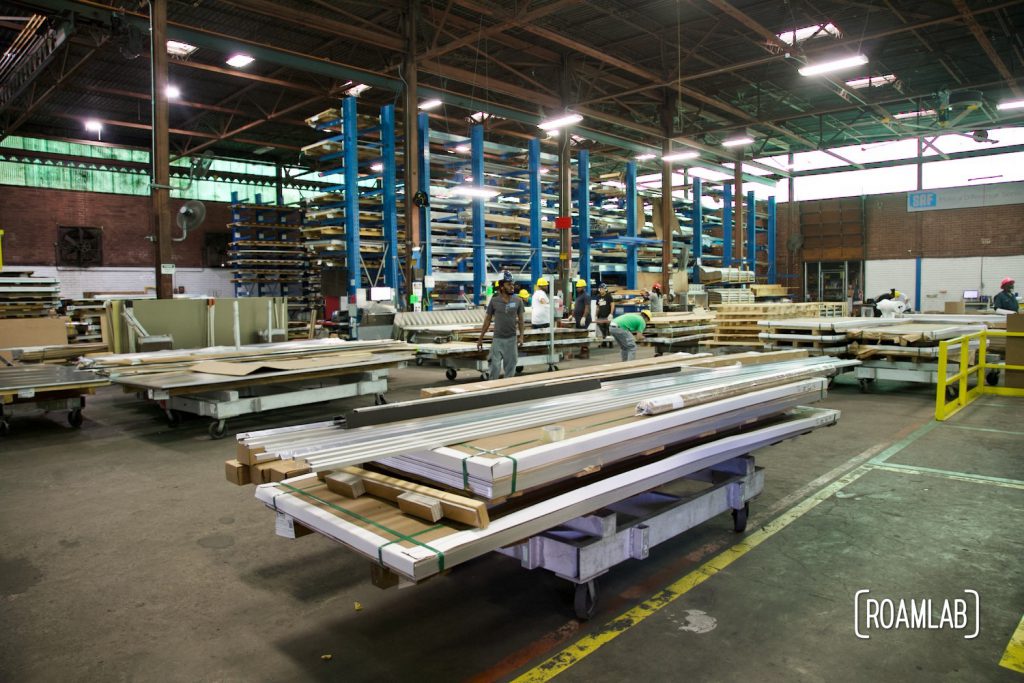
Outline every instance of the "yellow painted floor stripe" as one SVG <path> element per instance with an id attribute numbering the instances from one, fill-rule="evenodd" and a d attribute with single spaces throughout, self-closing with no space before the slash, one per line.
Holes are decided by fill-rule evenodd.
<path id="1" fill-rule="evenodd" d="M 958 472 L 933 468 L 900 464 L 882 463 L 869 465 L 873 468 L 893 472 L 926 474 L 932 476 L 936 476 L 954 480 L 992 485 L 1024 490 L 1024 481 Z"/>
<path id="2" fill-rule="evenodd" d="M 1022 617 L 1006 648 L 1002 657 L 998 665 L 1018 672 L 1024 673 L 1024 617 Z"/>
<path id="3" fill-rule="evenodd" d="M 529 671 L 514 679 L 514 683 L 537 683 L 549 680 L 575 664 L 671 603 L 716 574 L 817 506 L 843 488 L 873 469 L 869 466 L 861 466 L 824 488 L 759 529 L 658 593 L 604 625 L 596 632 L 587 635 Z"/>

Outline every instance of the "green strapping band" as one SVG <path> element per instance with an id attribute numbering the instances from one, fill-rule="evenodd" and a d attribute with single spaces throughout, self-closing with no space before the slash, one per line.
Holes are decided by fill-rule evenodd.
<path id="1" fill-rule="evenodd" d="M 511 489 L 510 493 L 515 493 L 517 488 L 517 475 L 518 463 L 517 459 L 513 456 L 509 455 L 501 455 L 499 456 L 510 459 L 513 463 L 513 467 L 511 483 Z"/>
<path id="2" fill-rule="evenodd" d="M 321 498 L 304 490 L 279 481 L 278 485 L 288 489 L 293 492 L 312 499 L 340 512 L 379 529 L 397 538 L 395 540 L 382 545 L 387 545 L 401 541 L 406 541 L 434 552 L 438 558 L 439 571 L 444 571 L 444 553 L 430 546 L 415 539 L 414 536 L 432 529 L 427 529 L 410 536 L 398 532 L 356 513 Z M 381 545 L 378 549 L 378 557 L 382 561 Z"/>
<path id="3" fill-rule="evenodd" d="M 391 544 L 399 542 L 402 539 L 398 539 L 378 546 L 378 562 L 382 567 L 384 564 L 382 554 L 383 548 Z M 436 525 L 420 531 L 409 536 L 410 539 L 415 537 L 443 527 L 445 525 L 437 524 Z"/>
<path id="4" fill-rule="evenodd" d="M 468 477 L 468 470 L 467 461 L 472 456 L 465 456 L 461 462 L 462 465 L 463 483 L 464 490 L 470 491 Z"/>

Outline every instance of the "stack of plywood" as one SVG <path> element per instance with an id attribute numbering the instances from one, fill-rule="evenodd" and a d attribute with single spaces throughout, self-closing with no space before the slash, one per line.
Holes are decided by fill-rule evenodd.
<path id="1" fill-rule="evenodd" d="M 705 340 L 713 338 L 715 328 L 715 314 L 701 309 L 693 312 L 681 313 L 654 314 L 644 330 L 644 343 L 655 346 L 657 353 L 664 353 L 678 347 L 694 347 Z"/>
<path id="2" fill-rule="evenodd" d="M 758 336 L 768 350 L 781 350 L 791 348 L 807 349 L 810 355 L 824 355 L 843 356 L 847 354 L 849 345 L 847 331 L 853 329 L 862 328 L 868 324 L 881 327 L 901 323 L 899 319 L 868 319 L 857 317 L 810 317 L 761 320 L 757 323 L 761 331 Z"/>
<path id="3" fill-rule="evenodd" d="M 767 319 L 776 320 L 795 318 L 818 317 L 821 311 L 820 303 L 752 303 L 750 304 L 721 304 L 713 307 L 717 317 L 717 327 L 714 338 L 706 343 L 713 346 L 728 346 L 761 347 L 763 343 L 759 336 L 759 321 Z"/>
<path id="4" fill-rule="evenodd" d="M 875 357 L 899 359 L 937 359 L 939 355 L 939 342 L 984 330 L 984 326 L 959 325 L 955 324 L 907 322 L 900 320 L 894 325 L 874 325 L 875 319 L 864 319 L 863 327 L 847 329 L 847 334 L 851 342 L 849 346 L 850 353 L 860 360 Z M 959 347 L 950 347 L 950 357 L 959 357 Z M 971 348 L 979 346 L 974 342 Z"/>
<path id="5" fill-rule="evenodd" d="M 750 289 L 730 288 L 708 288 L 708 305 L 727 304 L 747 304 L 754 303 L 755 299 L 753 294 Z"/>
<path id="6" fill-rule="evenodd" d="M 34 277 L 32 271 L 6 269 L 0 272 L 0 318 L 45 317 L 60 306 L 60 283 L 58 279 L 47 277 Z"/>
<path id="7" fill-rule="evenodd" d="M 723 283 L 752 283 L 756 280 L 754 271 L 738 268 L 723 268 L 700 266 L 700 281 L 702 284 Z"/>
<path id="8" fill-rule="evenodd" d="M 789 296 L 788 288 L 777 284 L 751 284 L 749 287 L 756 299 L 770 299 L 781 298 Z"/>

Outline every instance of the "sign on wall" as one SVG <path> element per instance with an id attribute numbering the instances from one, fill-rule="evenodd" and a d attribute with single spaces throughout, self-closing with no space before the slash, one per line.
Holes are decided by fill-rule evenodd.
<path id="1" fill-rule="evenodd" d="M 1024 203 L 1024 182 L 1015 182 L 966 187 L 949 188 L 907 192 L 907 211 L 911 212 L 1004 205 Z"/>

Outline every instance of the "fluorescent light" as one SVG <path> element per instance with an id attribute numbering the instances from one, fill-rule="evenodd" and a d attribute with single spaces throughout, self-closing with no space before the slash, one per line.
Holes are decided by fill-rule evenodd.
<path id="1" fill-rule="evenodd" d="M 175 99 L 180 98 L 181 93 L 179 87 L 172 85 L 167 85 L 165 91 L 167 99 Z"/>
<path id="2" fill-rule="evenodd" d="M 471 145 L 468 143 L 463 143 L 455 146 L 454 151 L 461 153 L 469 153 L 471 150 Z"/>
<path id="3" fill-rule="evenodd" d="M 583 120 L 583 115 L 576 113 L 567 113 L 561 116 L 543 121 L 537 124 L 540 129 L 548 131 L 567 127 L 576 124 Z"/>
<path id="4" fill-rule="evenodd" d="M 625 189 L 626 185 L 623 182 L 615 180 L 609 180 L 601 183 L 602 185 L 619 189 Z"/>
<path id="5" fill-rule="evenodd" d="M 253 150 L 253 154 L 262 155 L 270 152 L 275 150 L 277 148 L 267 145 L 269 146 L 262 146 L 257 148 Z"/>
<path id="6" fill-rule="evenodd" d="M 384 169 L 383 163 L 377 162 L 370 165 L 371 171 L 378 172 L 382 172 Z"/>
<path id="7" fill-rule="evenodd" d="M 348 96 L 357 97 L 371 88 L 371 86 L 364 84 L 356 84 L 344 92 Z"/>
<path id="8" fill-rule="evenodd" d="M 893 118 L 898 120 L 903 119 L 907 119 L 920 117 L 935 116 L 935 110 L 930 109 L 926 110 L 922 110 L 913 112 L 896 113 Z"/>
<path id="9" fill-rule="evenodd" d="M 858 89 L 870 87 L 878 87 L 896 82 L 897 78 L 895 74 L 888 74 L 886 75 L 865 77 L 846 81 L 845 84 L 848 87 Z"/>
<path id="10" fill-rule="evenodd" d="M 500 191 L 484 187 L 461 185 L 454 187 L 451 191 L 453 195 L 467 196 L 477 198 L 492 198 L 500 194 Z"/>
<path id="11" fill-rule="evenodd" d="M 997 105 L 997 110 L 1008 110 L 1013 109 L 1024 108 L 1024 99 L 1020 99 L 1018 100 L 1014 100 L 1002 102 Z"/>
<path id="12" fill-rule="evenodd" d="M 253 62 L 254 58 L 245 54 L 239 53 L 233 55 L 226 60 L 227 64 L 233 67 L 240 68 L 247 66 Z"/>
<path id="13" fill-rule="evenodd" d="M 657 155 L 652 153 L 647 153 L 643 154 L 639 154 L 634 158 L 638 161 L 645 161 L 657 158 Z"/>
<path id="14" fill-rule="evenodd" d="M 188 57 L 198 49 L 196 46 L 180 41 L 170 40 L 166 40 L 166 49 L 168 54 L 178 57 Z"/>
<path id="15" fill-rule="evenodd" d="M 419 109 L 426 111 L 438 108 L 443 104 L 442 100 L 438 99 L 432 99 L 421 102 L 418 106 Z"/>
<path id="16" fill-rule="evenodd" d="M 754 143 L 754 138 L 746 135 L 736 137 L 724 140 L 721 144 L 726 147 L 742 146 Z"/>
<path id="17" fill-rule="evenodd" d="M 806 65 L 798 70 L 801 75 L 806 77 L 866 64 L 869 60 L 865 55 L 857 55 L 811 65 Z"/>
<path id="18" fill-rule="evenodd" d="M 817 24 L 783 32 L 775 35 L 783 42 L 792 45 L 809 39 L 813 37 L 829 36 L 838 38 L 842 34 L 835 25 L 830 22 L 823 24 Z"/>
<path id="19" fill-rule="evenodd" d="M 671 162 L 688 160 L 697 158 L 700 156 L 698 152 L 694 151 L 685 151 L 671 154 L 662 157 L 663 162 Z"/>
<path id="20" fill-rule="evenodd" d="M 84 126 L 87 131 L 95 132 L 99 132 L 103 129 L 103 124 L 99 121 L 90 119 L 91 120 L 86 120 Z"/>
<path id="21" fill-rule="evenodd" d="M 551 172 L 549 168 L 544 167 L 540 167 L 539 172 L 542 175 L 548 174 Z"/>

